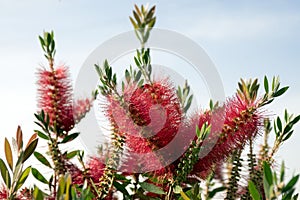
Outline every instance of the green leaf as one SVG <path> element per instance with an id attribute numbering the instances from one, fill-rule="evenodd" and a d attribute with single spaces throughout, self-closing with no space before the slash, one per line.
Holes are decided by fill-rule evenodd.
<path id="1" fill-rule="evenodd" d="M 284 181 L 285 171 L 285 165 L 283 161 L 281 166 L 280 173 L 280 182 L 283 182 Z"/>
<path id="2" fill-rule="evenodd" d="M 270 187 L 273 183 L 273 178 L 271 169 L 268 163 L 266 162 L 264 162 L 263 166 L 264 174 L 264 178 L 267 182 L 269 185 Z"/>
<path id="3" fill-rule="evenodd" d="M 135 77 L 135 80 L 133 81 L 138 82 L 140 79 L 142 74 L 143 73 L 139 70 Z"/>
<path id="4" fill-rule="evenodd" d="M 297 123 L 300 119 L 300 115 L 298 115 L 298 116 L 294 118 L 291 122 L 293 125 Z"/>
<path id="5" fill-rule="evenodd" d="M 137 23 L 137 24 L 141 24 L 140 18 L 136 12 L 134 10 L 133 13 L 135 19 Z"/>
<path id="6" fill-rule="evenodd" d="M 279 132 L 282 132 L 282 123 L 279 117 L 277 117 L 277 125 Z"/>
<path id="7" fill-rule="evenodd" d="M 285 141 L 291 137 L 294 131 L 290 131 L 282 140 L 283 141 Z"/>
<path id="8" fill-rule="evenodd" d="M 129 17 L 130 20 L 134 28 L 134 29 L 138 29 L 138 25 L 136 23 L 133 19 L 132 17 Z"/>
<path id="9" fill-rule="evenodd" d="M 149 183 L 143 182 L 140 183 L 141 188 L 145 190 L 146 191 L 157 194 L 165 194 L 165 193 L 162 189 L 155 185 Z"/>
<path id="10" fill-rule="evenodd" d="M 34 186 L 33 196 L 34 198 L 32 199 L 40 200 L 44 199 L 45 194 L 41 191 L 38 187 Z"/>
<path id="11" fill-rule="evenodd" d="M 31 171 L 33 176 L 38 180 L 43 183 L 48 184 L 48 182 L 46 178 L 35 168 L 32 168 Z"/>
<path id="12" fill-rule="evenodd" d="M 282 95 L 283 94 L 288 90 L 289 86 L 285 86 L 287 87 L 284 87 L 277 91 L 273 94 L 273 97 L 277 97 Z"/>
<path id="13" fill-rule="evenodd" d="M 4 182 L 9 189 L 11 185 L 11 180 L 9 172 L 7 167 L 3 160 L 0 157 L 0 169 L 1 175 L 3 179 Z"/>
<path id="14" fill-rule="evenodd" d="M 141 63 L 140 62 L 137 58 L 138 57 L 134 57 L 134 60 L 137 66 L 140 67 L 141 67 Z"/>
<path id="15" fill-rule="evenodd" d="M 282 190 L 283 194 L 285 192 L 287 192 L 293 188 L 298 181 L 299 177 L 299 175 L 295 176 L 294 176 Z"/>
<path id="16" fill-rule="evenodd" d="M 261 200 L 260 194 L 259 193 L 254 183 L 250 180 L 248 183 L 248 187 L 250 194 L 253 199 L 254 200 Z"/>
<path id="17" fill-rule="evenodd" d="M 28 177 L 31 170 L 31 167 L 30 166 L 28 167 L 24 170 L 20 176 L 20 177 L 17 183 L 17 187 L 16 187 L 17 189 L 21 188 L 24 183 Z"/>
<path id="18" fill-rule="evenodd" d="M 293 124 L 291 122 L 287 124 L 284 129 L 283 132 L 284 135 L 288 133 L 293 127 Z"/>
<path id="19" fill-rule="evenodd" d="M 49 162 L 42 154 L 38 152 L 34 152 L 34 155 L 37 159 L 38 160 L 43 164 L 48 167 L 51 168 L 52 168 L 50 163 Z"/>
<path id="20" fill-rule="evenodd" d="M 65 137 L 60 143 L 63 143 L 61 144 L 69 142 L 73 140 L 78 137 L 80 133 L 78 132 L 71 134 Z"/>
<path id="21" fill-rule="evenodd" d="M 188 99 L 186 106 L 184 108 L 184 112 L 187 112 L 191 105 L 193 97 L 193 95 L 191 95 Z"/>
<path id="22" fill-rule="evenodd" d="M 29 143 L 24 152 L 22 163 L 24 163 L 32 154 L 35 150 L 37 146 L 38 142 L 38 139 L 34 139 L 33 141 Z"/>
<path id="23" fill-rule="evenodd" d="M 47 140 L 49 140 L 49 137 L 45 134 L 38 130 L 35 130 L 35 131 L 40 138 Z"/>
<path id="24" fill-rule="evenodd" d="M 5 136 L 5 140 L 4 144 L 5 142 L 4 148 L 5 152 L 6 160 L 11 170 L 13 170 L 13 159 L 12 152 L 10 144 Z"/>
<path id="25" fill-rule="evenodd" d="M 73 158 L 78 154 L 79 150 L 73 150 L 75 151 L 68 152 L 66 156 L 67 159 L 72 159 Z"/>
<path id="26" fill-rule="evenodd" d="M 269 91 L 269 85 L 268 80 L 266 76 L 264 76 L 264 84 L 265 92 L 268 93 Z"/>
<path id="27" fill-rule="evenodd" d="M 118 183 L 120 182 L 114 181 L 113 184 L 114 186 L 117 190 L 118 191 L 122 192 L 123 195 L 129 196 L 129 194 L 125 187 L 128 185 L 123 186 L 125 185 Z"/>

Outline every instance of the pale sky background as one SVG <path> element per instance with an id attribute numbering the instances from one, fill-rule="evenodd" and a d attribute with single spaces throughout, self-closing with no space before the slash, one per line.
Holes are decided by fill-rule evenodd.
<path id="1" fill-rule="evenodd" d="M 288 93 L 278 99 L 268 108 L 268 112 L 282 115 L 284 108 L 293 113 L 300 113 L 300 96 L 299 92 L 300 84 L 300 3 L 293 1 L 276 0 L 272 1 L 233 1 L 171 1 L 110 1 L 48 0 L 29 0 L 25 1 L 17 0 L 0 0 L 0 91 L 1 95 L 0 106 L 0 155 L 3 159 L 3 142 L 4 136 L 10 138 L 15 135 L 17 125 L 21 125 L 24 133 L 28 139 L 35 128 L 33 114 L 36 110 L 36 69 L 41 64 L 47 65 L 37 38 L 44 30 L 54 30 L 57 44 L 57 62 L 69 64 L 73 79 L 75 79 L 81 66 L 90 53 L 101 43 L 122 32 L 131 30 L 131 25 L 128 18 L 135 3 L 148 3 L 157 5 L 157 27 L 176 31 L 187 36 L 204 48 L 217 67 L 224 84 L 226 96 L 231 96 L 234 92 L 240 78 L 258 78 L 262 80 L 263 76 L 280 75 L 282 84 L 291 86 Z M 300 126 L 298 125 L 292 138 L 287 141 L 276 156 L 279 162 L 285 160 L 288 173 L 300 172 L 299 156 L 297 155 L 300 151 Z"/>

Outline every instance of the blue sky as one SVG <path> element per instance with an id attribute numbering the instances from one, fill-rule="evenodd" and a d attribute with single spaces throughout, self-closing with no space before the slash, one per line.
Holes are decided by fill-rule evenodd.
<path id="1" fill-rule="evenodd" d="M 46 63 L 36 37 L 45 30 L 55 30 L 57 45 L 57 61 L 69 64 L 74 80 L 82 64 L 89 54 L 101 43 L 122 32 L 132 30 L 128 17 L 131 13 L 134 3 L 148 3 L 157 5 L 157 22 L 156 27 L 177 31 L 192 39 L 204 48 L 217 67 L 223 81 L 226 95 L 231 96 L 235 90 L 239 78 L 258 78 L 262 79 L 264 75 L 280 75 L 283 85 L 291 85 L 288 93 L 273 103 L 268 109 L 271 113 L 282 114 L 285 107 L 293 113 L 300 113 L 300 96 L 299 92 L 300 84 L 300 36 L 300 4 L 296 1 L 285 1 L 281 0 L 267 1 L 158 1 L 124 1 L 42 0 L 29 0 L 25 1 L 15 0 L 6 1 L 0 0 L 0 89 L 1 95 L 0 114 L 0 143 L 1 145 L 5 136 L 10 138 L 14 134 L 18 124 L 22 125 L 24 132 L 28 138 L 35 127 L 33 123 L 33 114 L 36 110 L 36 68 Z M 292 139 L 286 143 L 277 155 L 277 158 L 285 160 L 291 174 L 295 171 L 300 172 L 300 166 L 298 162 L 296 152 L 300 152 L 300 128 L 299 124 Z"/>

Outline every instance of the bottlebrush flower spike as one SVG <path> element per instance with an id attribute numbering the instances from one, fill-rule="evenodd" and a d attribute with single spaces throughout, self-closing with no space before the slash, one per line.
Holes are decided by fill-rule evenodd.
<path id="1" fill-rule="evenodd" d="M 149 143 L 154 145 L 153 148 L 161 148 L 168 144 L 174 137 L 178 131 L 181 122 L 182 114 L 180 107 L 179 101 L 176 96 L 175 89 L 166 81 L 158 81 L 151 84 L 146 84 L 141 87 L 136 89 L 133 93 L 128 100 L 129 104 L 129 111 L 134 122 L 139 126 L 143 127 L 140 133 L 140 136 L 144 137 L 146 136 Z M 131 147 L 134 148 L 135 145 Z"/>
<path id="2" fill-rule="evenodd" d="M 195 165 L 192 173 L 197 174 L 201 177 L 205 177 L 208 172 L 212 167 L 213 164 L 222 162 L 225 159 L 235 150 L 244 148 L 250 138 L 254 138 L 256 136 L 263 124 L 264 117 L 258 108 L 259 103 L 256 99 L 256 96 L 258 87 L 251 87 L 249 86 L 257 85 L 255 80 L 253 83 L 251 81 L 247 83 L 243 82 L 245 86 L 243 91 L 239 91 L 235 98 L 228 99 L 224 106 L 217 108 L 213 111 L 208 111 L 201 114 L 197 124 L 200 128 L 206 122 L 212 125 L 211 132 L 208 137 L 203 143 L 201 152 L 207 151 L 207 154 L 200 158 L 197 164 Z M 251 89 L 256 91 L 251 91 Z"/>
<path id="3" fill-rule="evenodd" d="M 55 124 L 61 129 L 67 133 L 74 127 L 74 121 L 72 109 L 72 88 L 69 77 L 68 68 L 62 65 L 50 71 L 41 68 L 38 72 L 38 82 L 37 80 L 38 88 L 38 107 L 48 114 L 50 119 L 50 124 L 53 125 Z"/>
<path id="4" fill-rule="evenodd" d="M 107 96 L 108 104 L 106 110 L 106 114 L 111 122 L 115 122 L 118 127 L 118 131 L 126 137 L 126 145 L 129 150 L 129 157 L 136 153 L 145 155 L 149 159 L 143 159 L 142 163 L 144 163 L 142 167 L 150 169 L 153 164 L 157 170 L 159 163 L 159 155 L 150 152 L 152 152 L 165 146 L 172 140 L 177 133 L 182 119 L 182 115 L 179 102 L 175 93 L 175 89 L 165 80 L 163 81 L 157 81 L 151 84 L 146 84 L 141 87 L 128 86 L 124 92 L 124 99 L 125 105 L 123 105 L 111 95 Z M 130 158 L 129 160 L 125 162 L 128 167 L 133 163 Z M 132 168 L 136 168 L 133 165 Z"/>
<path id="5" fill-rule="evenodd" d="M 79 185 L 83 185 L 85 179 L 86 177 L 88 181 L 92 180 L 95 184 L 99 183 L 99 179 L 102 177 L 105 167 L 104 161 L 103 163 L 100 158 L 95 157 L 91 157 L 87 162 L 86 166 L 87 171 L 85 172 L 80 169 L 75 165 L 71 163 L 67 164 L 66 166 L 68 170 L 68 171 L 71 175 L 72 179 L 72 183 Z"/>

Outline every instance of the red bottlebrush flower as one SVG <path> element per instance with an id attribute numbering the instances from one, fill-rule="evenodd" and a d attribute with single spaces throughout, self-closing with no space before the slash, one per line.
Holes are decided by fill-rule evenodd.
<path id="1" fill-rule="evenodd" d="M 86 167 L 87 171 L 85 172 L 78 168 L 76 165 L 72 164 L 67 164 L 66 166 L 68 171 L 71 175 L 72 179 L 72 181 L 74 184 L 81 185 L 84 183 L 84 179 L 87 178 L 87 180 L 91 179 L 95 184 L 99 183 L 99 180 L 102 176 L 105 168 L 105 164 L 102 162 L 100 158 L 93 157 L 89 159 L 85 167 Z"/>
<path id="2" fill-rule="evenodd" d="M 99 183 L 99 180 L 102 176 L 105 168 L 105 164 L 103 162 L 100 158 L 92 157 L 87 163 L 88 175 L 93 181 L 95 183 Z"/>
<path id="3" fill-rule="evenodd" d="M 262 115 L 258 112 L 257 107 L 254 103 L 249 104 L 241 99 L 239 96 L 237 96 L 228 100 L 223 107 L 217 109 L 212 112 L 206 112 L 200 115 L 197 125 L 200 127 L 206 122 L 212 125 L 211 131 L 207 139 L 205 139 L 202 145 L 202 149 L 200 153 L 200 158 L 194 167 L 192 174 L 196 174 L 201 177 L 205 177 L 210 170 L 213 164 L 222 162 L 225 159 L 236 149 L 242 149 L 250 138 L 252 138 L 256 136 L 262 124 Z"/>
<path id="4" fill-rule="evenodd" d="M 174 137 L 177 133 L 181 124 L 182 116 L 180 105 L 175 93 L 175 89 L 166 81 L 161 81 L 150 84 L 146 84 L 139 88 L 131 87 L 126 88 L 124 94 L 124 102 L 123 104 L 117 100 L 112 96 L 107 96 L 108 104 L 106 110 L 106 115 L 113 124 L 118 127 L 118 132 L 126 137 L 126 145 L 129 151 L 127 160 L 124 165 L 129 171 L 134 168 L 136 172 L 141 170 L 150 171 L 153 169 L 157 169 L 161 166 L 160 161 L 160 155 L 156 155 L 155 151 L 167 145 Z M 138 158 L 142 154 L 144 158 Z"/>
<path id="5" fill-rule="evenodd" d="M 110 119 L 110 121 L 115 121 L 118 127 L 120 132 L 125 133 L 127 144 L 130 150 L 140 153 L 143 153 L 163 147 L 171 141 L 178 131 L 181 121 L 182 116 L 179 102 L 173 88 L 165 80 L 160 82 L 156 82 L 152 84 L 146 84 L 139 88 L 129 88 L 125 93 L 124 98 L 126 106 L 125 107 L 111 96 L 108 96 L 108 100 L 109 104 L 107 108 L 107 115 Z"/>
<path id="6" fill-rule="evenodd" d="M 174 137 L 177 133 L 181 123 L 182 115 L 180 105 L 175 92 L 176 90 L 172 87 L 167 82 L 162 81 L 158 82 L 154 82 L 153 84 L 146 84 L 141 87 L 136 89 L 128 99 L 129 103 L 129 110 L 131 117 L 135 124 L 142 127 L 142 129 L 139 136 L 146 137 L 149 144 L 151 144 L 153 149 L 158 149 L 163 147 L 169 143 Z M 136 150 L 137 143 L 130 144 L 130 139 L 128 145 L 132 149 Z"/>
<path id="7" fill-rule="evenodd" d="M 65 66 L 58 66 L 56 70 L 50 71 L 43 69 L 39 70 L 38 75 L 38 82 L 37 80 L 38 88 L 38 107 L 43 110 L 47 114 L 49 115 L 50 119 L 50 124 L 52 125 L 55 123 L 61 129 L 67 133 L 74 127 L 74 121 L 72 109 L 72 88 L 69 77 L 68 68 Z"/>

